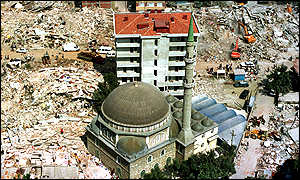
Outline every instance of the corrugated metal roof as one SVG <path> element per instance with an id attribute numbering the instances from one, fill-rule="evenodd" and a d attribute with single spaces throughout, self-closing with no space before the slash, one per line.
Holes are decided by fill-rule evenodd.
<path id="1" fill-rule="evenodd" d="M 217 103 L 216 100 L 215 100 L 204 95 L 198 95 L 200 96 L 193 97 L 192 100 L 192 108 L 193 108 L 202 114 L 209 117 L 211 119 L 216 123 L 218 124 L 218 134 L 221 139 L 225 140 L 229 144 L 231 144 L 231 140 L 233 139 L 232 145 L 238 146 L 238 145 L 241 140 L 247 122 L 245 117 L 242 115 L 238 114 L 233 110 L 228 110 L 225 105 Z M 232 136 L 232 132 L 234 132 L 234 136 Z"/>

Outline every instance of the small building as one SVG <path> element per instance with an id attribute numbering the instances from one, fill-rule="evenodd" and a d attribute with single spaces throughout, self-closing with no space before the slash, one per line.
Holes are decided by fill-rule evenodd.
<path id="1" fill-rule="evenodd" d="M 114 8 L 114 3 L 116 2 L 112 1 L 74 1 L 75 8 L 76 7 L 81 7 L 79 8 L 88 7 L 93 7 L 108 8 Z"/>
<path id="2" fill-rule="evenodd" d="M 165 1 L 136 1 L 136 12 L 154 11 L 163 11 L 165 9 L 166 5 Z"/>
<path id="3" fill-rule="evenodd" d="M 184 10 L 184 11 L 188 11 L 192 10 L 194 2 L 193 4 L 193 2 L 185 1 L 177 1 L 176 4 L 177 9 Z"/>
<path id="4" fill-rule="evenodd" d="M 226 79 L 226 74 L 225 70 L 217 70 L 217 78 L 219 78 L 219 76 L 225 77 Z"/>
<path id="5" fill-rule="evenodd" d="M 234 72 L 234 81 L 245 80 L 245 70 L 243 69 L 235 69 Z"/>

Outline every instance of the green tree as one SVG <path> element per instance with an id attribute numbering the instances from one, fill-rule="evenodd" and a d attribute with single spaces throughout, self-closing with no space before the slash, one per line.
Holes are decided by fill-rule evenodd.
<path id="1" fill-rule="evenodd" d="M 174 179 L 178 178 L 183 179 L 207 179 L 228 178 L 231 174 L 235 173 L 234 161 L 235 153 L 235 146 L 229 146 L 226 142 L 222 142 L 218 148 L 215 149 L 222 154 L 216 158 L 214 151 L 210 151 L 205 154 L 203 153 L 195 154 L 190 157 L 187 160 L 181 161 L 175 158 L 171 164 L 165 166 L 163 170 L 153 168 L 152 171 L 143 177 L 147 178 L 163 178 Z"/>
<path id="2" fill-rule="evenodd" d="M 295 178 L 299 177 L 299 156 L 295 159 L 288 159 L 281 165 L 277 167 L 277 171 L 274 176 L 273 179 L 297 179 Z"/>
<path id="3" fill-rule="evenodd" d="M 115 74 L 111 72 L 110 73 L 106 73 L 103 75 L 104 81 L 105 82 L 102 82 L 98 83 L 98 89 L 94 91 L 93 98 L 93 107 L 95 111 L 99 113 L 100 112 L 100 108 L 102 104 L 105 99 L 115 88 L 119 86 L 119 83 L 117 78 Z"/>
<path id="4" fill-rule="evenodd" d="M 278 101 L 280 93 L 284 94 L 288 93 L 291 89 L 291 81 L 289 73 L 287 70 L 288 69 L 287 66 L 283 65 L 278 66 L 276 65 L 273 70 L 267 76 L 267 81 L 265 81 L 265 88 L 268 90 L 274 90 L 275 94 L 275 98 L 274 101 L 276 106 L 278 105 Z"/>
<path id="5" fill-rule="evenodd" d="M 162 171 L 158 166 L 154 166 L 153 170 L 152 168 L 150 173 L 146 173 L 144 176 L 144 179 L 168 179 L 166 174 L 164 174 L 166 173 Z"/>
<path id="6" fill-rule="evenodd" d="M 293 91 L 298 92 L 299 92 L 299 84 L 300 86 L 299 81 L 299 75 L 293 67 L 289 72 L 290 77 L 291 81 L 291 87 Z"/>

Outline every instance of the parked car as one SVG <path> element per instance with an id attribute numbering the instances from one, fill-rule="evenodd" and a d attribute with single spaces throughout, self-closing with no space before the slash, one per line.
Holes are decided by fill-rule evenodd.
<path id="1" fill-rule="evenodd" d="M 268 90 L 267 93 L 268 96 L 275 97 L 275 91 L 273 90 Z"/>
<path id="2" fill-rule="evenodd" d="M 64 44 L 63 46 L 63 50 L 64 52 L 71 51 L 79 51 L 80 49 L 76 44 L 71 42 L 71 43 Z"/>
<path id="3" fill-rule="evenodd" d="M 27 49 L 25 48 L 20 48 L 15 51 L 18 53 L 27 53 Z"/>
<path id="4" fill-rule="evenodd" d="M 242 99 L 246 99 L 247 95 L 248 97 L 249 91 L 250 90 L 245 89 L 247 90 L 245 90 L 240 94 L 239 98 Z"/>
<path id="5" fill-rule="evenodd" d="M 249 86 L 248 82 L 244 81 L 238 81 L 240 82 L 236 82 L 232 85 L 235 87 L 248 87 Z"/>

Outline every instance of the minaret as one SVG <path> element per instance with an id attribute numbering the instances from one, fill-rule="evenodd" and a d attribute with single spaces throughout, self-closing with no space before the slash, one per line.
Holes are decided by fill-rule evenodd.
<path id="1" fill-rule="evenodd" d="M 182 129 L 179 134 L 178 137 L 179 140 L 186 145 L 191 143 L 193 139 L 194 135 L 192 133 L 190 122 L 191 122 L 191 118 L 192 98 L 192 89 L 194 86 L 193 77 L 194 61 L 195 63 L 194 54 L 194 43 L 193 26 L 193 22 L 192 13 L 191 16 L 189 27 L 188 36 L 186 44 L 187 48 L 186 51 L 185 64 L 186 62 L 185 71 L 184 90 L 184 97 L 183 104 L 184 102 L 183 113 L 183 122 Z"/>

